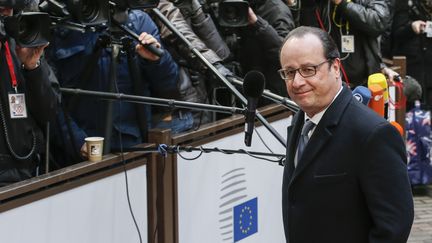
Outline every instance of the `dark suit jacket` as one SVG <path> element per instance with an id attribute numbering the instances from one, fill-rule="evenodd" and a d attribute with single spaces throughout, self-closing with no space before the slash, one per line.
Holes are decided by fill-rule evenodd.
<path id="1" fill-rule="evenodd" d="M 345 86 L 344 89 L 328 109 L 317 126 L 304 151 L 303 156 L 294 170 L 293 163 L 298 139 L 304 119 L 304 112 L 300 111 L 293 117 L 293 127 L 288 129 L 287 159 L 284 171 L 282 201 L 284 226 L 287 243 L 365 243 L 386 242 L 391 243 L 406 242 L 413 222 L 413 203 L 410 184 L 407 176 L 405 147 L 402 138 L 394 127 L 370 109 L 353 98 L 351 92 Z"/>

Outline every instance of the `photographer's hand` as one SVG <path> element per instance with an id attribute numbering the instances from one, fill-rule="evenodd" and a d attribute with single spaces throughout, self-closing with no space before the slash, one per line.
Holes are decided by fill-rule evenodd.
<path id="1" fill-rule="evenodd" d="M 411 23 L 412 30 L 413 30 L 415 34 L 419 34 L 423 33 L 426 27 L 426 22 L 421 20 L 416 20 Z"/>
<path id="2" fill-rule="evenodd" d="M 136 47 L 136 52 L 142 57 L 148 60 L 152 61 L 156 61 L 160 59 L 160 57 L 154 54 L 148 50 L 142 45 L 147 45 L 154 44 L 157 48 L 161 48 L 161 44 L 151 35 L 147 33 L 144 32 L 140 34 L 139 39 L 141 42 L 141 44 L 137 44 Z"/>
<path id="3" fill-rule="evenodd" d="M 252 8 L 249 7 L 248 10 L 248 21 L 249 25 L 253 25 L 252 26 L 256 23 L 258 19 L 256 15 L 252 9 Z"/>
<path id="4" fill-rule="evenodd" d="M 387 78 L 388 76 L 388 81 L 393 82 L 397 80 L 397 77 L 400 77 L 399 73 L 398 73 L 392 69 L 388 67 L 385 67 L 381 69 L 381 71 Z"/>
<path id="5" fill-rule="evenodd" d="M 85 141 L 84 143 L 81 147 L 80 152 L 81 157 L 87 159 L 88 159 L 87 143 Z"/>
<path id="6" fill-rule="evenodd" d="M 42 55 L 44 50 L 48 45 L 47 43 L 46 45 L 35 47 L 23 47 L 17 46 L 15 50 L 18 57 L 22 64 L 24 69 L 28 70 L 32 70 L 38 67 L 40 63 L 40 59 Z"/>

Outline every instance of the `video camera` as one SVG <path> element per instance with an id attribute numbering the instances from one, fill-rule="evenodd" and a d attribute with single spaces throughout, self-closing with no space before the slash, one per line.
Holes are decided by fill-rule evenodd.
<path id="1" fill-rule="evenodd" d="M 242 0 L 224 0 L 219 3 L 218 14 L 218 21 L 220 26 L 225 27 L 242 27 L 248 25 L 248 14 L 249 2 Z"/>
<path id="2" fill-rule="evenodd" d="M 243 27 L 248 25 L 248 8 L 250 7 L 252 0 L 201 0 L 202 5 L 204 12 L 209 12 L 213 19 L 217 19 L 217 23 L 222 27 L 234 28 L 237 27 Z M 177 5 L 188 4 L 188 2 L 194 0 L 169 0 Z"/>
<path id="3" fill-rule="evenodd" d="M 0 6 L 14 9 L 18 14 L 11 16 L 0 17 L 0 39 L 4 39 L 8 35 L 14 38 L 20 46 L 27 47 L 32 47 L 47 44 L 51 38 L 51 34 L 50 27 L 57 25 L 73 26 L 84 27 L 106 26 L 110 24 L 110 16 L 114 11 L 110 6 L 121 9 L 141 9 L 157 7 L 159 0 L 114 0 L 110 1 L 104 0 L 42 0 L 39 6 L 40 12 L 22 12 L 26 5 L 34 0 L 0 0 Z"/>
<path id="4" fill-rule="evenodd" d="M 50 29 L 46 27 L 51 24 L 51 22 L 48 13 L 36 12 L 22 12 L 18 14 L 13 16 L 5 17 L 2 20 L 2 25 L 4 22 L 5 33 L 14 38 L 18 45 L 25 47 L 30 47 L 41 46 L 49 43 L 49 41 L 51 38 Z"/>
<path id="5" fill-rule="evenodd" d="M 50 26 L 50 20 L 48 14 L 37 12 L 21 12 L 26 6 L 26 5 L 31 3 L 31 0 L 0 0 L 0 6 L 2 7 L 14 9 L 18 14 L 11 16 L 0 16 L 0 39 L 4 40 L 8 36 L 14 38 L 19 45 L 23 47 L 32 47 L 47 44 L 49 39 L 50 33 L 46 26 Z"/>
<path id="6" fill-rule="evenodd" d="M 114 0 L 110 1 L 104 0 L 44 0 L 39 6 L 40 10 L 47 13 L 52 17 L 70 21 L 87 26 L 107 25 L 110 20 L 110 7 L 111 5 L 119 9 L 141 9 L 157 7 L 159 0 Z"/>
<path id="7" fill-rule="evenodd" d="M 82 25 L 91 26 L 105 24 L 109 22 L 109 8 L 108 1 L 104 0 L 45 0 L 39 4 L 40 10 L 49 14 L 53 18 L 59 21 L 72 21 Z"/>

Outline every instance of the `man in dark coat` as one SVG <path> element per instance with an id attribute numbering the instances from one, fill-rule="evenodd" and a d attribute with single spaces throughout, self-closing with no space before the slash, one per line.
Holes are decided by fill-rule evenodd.
<path id="1" fill-rule="evenodd" d="M 287 242 L 294 243 L 309 243 L 318 242 L 347 243 L 386 242 L 390 243 L 407 242 L 413 219 L 413 201 L 407 174 L 404 141 L 395 128 L 373 111 L 356 100 L 346 85 L 342 85 L 339 54 L 336 45 L 325 31 L 311 27 L 299 27 L 289 34 L 282 48 L 280 58 L 282 68 L 279 72 L 286 83 L 289 95 L 302 109 L 293 117 L 293 126 L 288 129 L 287 158 L 283 178 L 283 189 L 282 200 L 284 228 Z M 307 132 L 305 127 L 310 128 Z"/>
<path id="2" fill-rule="evenodd" d="M 47 45 L 31 47 L 22 46 L 5 31 L 2 19 L 0 29 L 0 124 L 0 186 L 6 185 L 33 177 L 38 174 L 42 159 L 45 153 L 45 143 L 43 133 L 46 124 L 54 118 L 60 98 L 59 86 L 56 78 L 43 57 L 44 50 Z M 0 6 L 0 13 L 2 17 L 12 16 L 14 9 L 23 7 L 27 1 L 1 1 Z"/>
<path id="3" fill-rule="evenodd" d="M 407 62 L 407 74 L 415 78 L 421 84 L 423 92 L 422 100 L 427 109 L 432 109 L 432 76 L 430 72 L 430 68 L 432 65 L 432 33 L 427 34 L 426 22 L 432 20 L 432 1 L 428 0 L 401 0 L 396 2 L 396 7 L 392 30 L 393 32 L 394 50 L 394 55 L 399 55 L 406 56 Z"/>

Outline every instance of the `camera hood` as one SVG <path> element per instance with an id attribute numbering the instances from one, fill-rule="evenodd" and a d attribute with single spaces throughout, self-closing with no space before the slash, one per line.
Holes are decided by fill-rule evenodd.
<path id="1" fill-rule="evenodd" d="M 13 38 L 14 38 L 18 45 L 25 47 L 30 47 L 41 46 L 49 43 L 49 41 L 51 38 L 51 34 L 49 26 L 51 24 L 49 16 L 47 13 L 39 12 L 22 12 L 22 13 L 12 16 L 4 18 L 4 23 L 5 29 L 7 34 Z"/>

